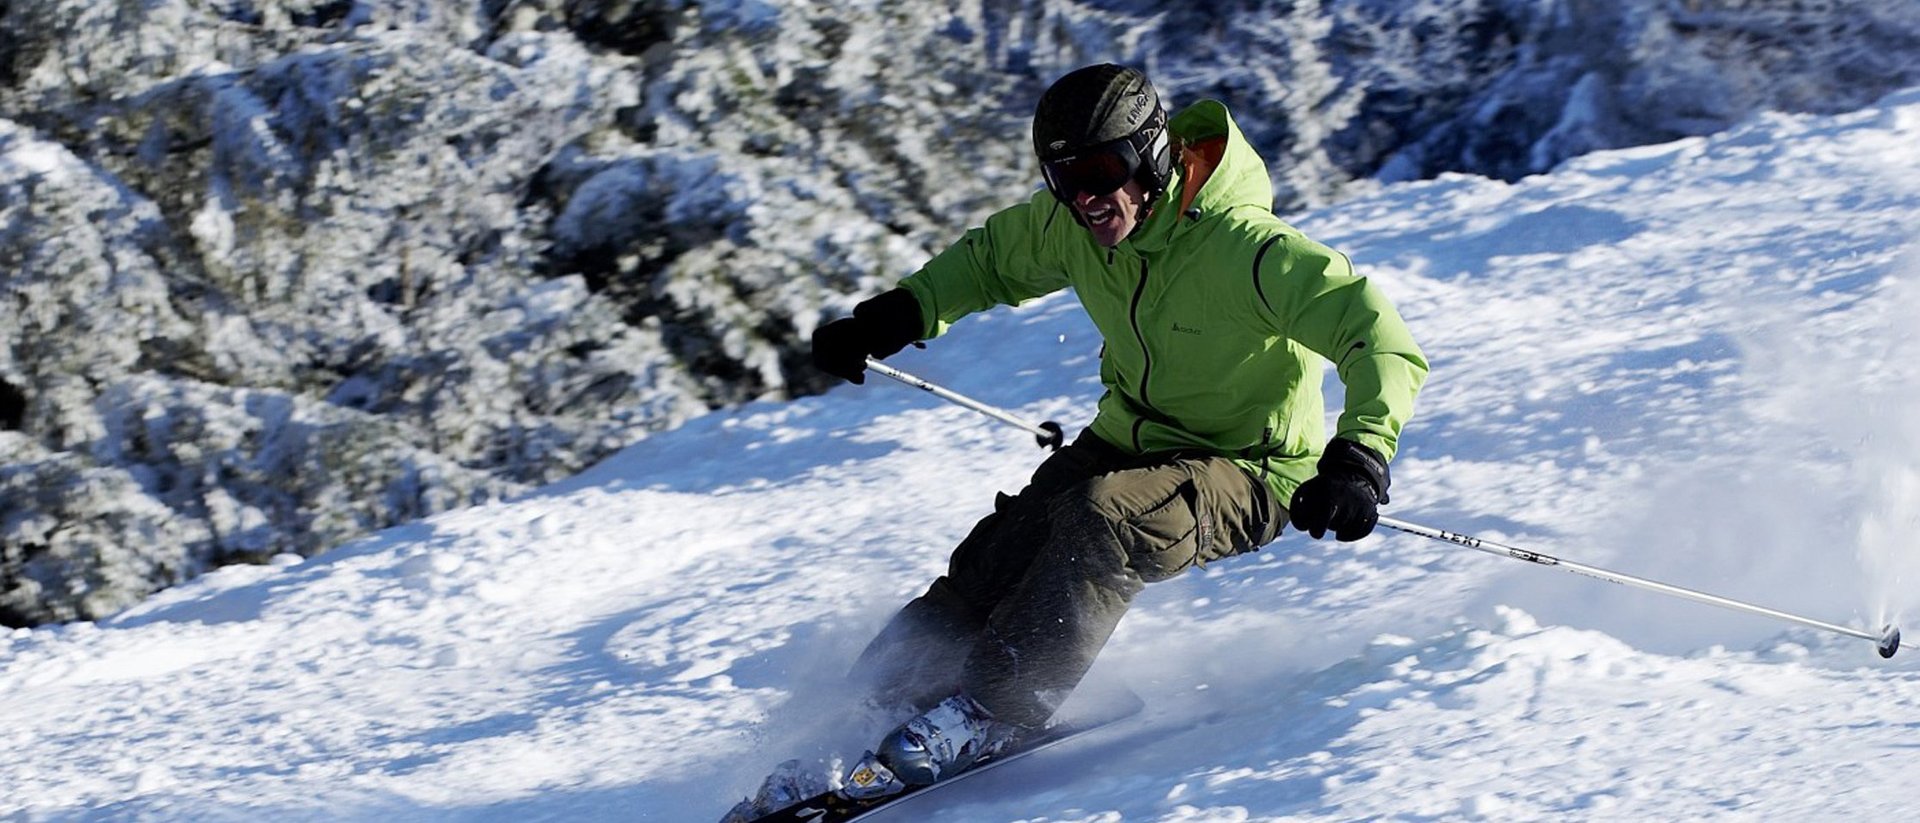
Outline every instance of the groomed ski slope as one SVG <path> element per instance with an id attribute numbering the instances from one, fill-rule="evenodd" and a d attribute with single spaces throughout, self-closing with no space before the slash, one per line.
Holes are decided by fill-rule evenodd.
<path id="1" fill-rule="evenodd" d="M 1025 434 L 879 378 L 820 397 L 708 415 L 539 494 L 395 529 L 312 560 L 215 572 L 109 621 L 0 635 L 0 818 L 27 820 L 709 821 L 780 759 L 860 748 L 868 731 L 835 727 L 836 677 L 883 618 L 943 567 L 946 549 L 1042 456 Z M 1920 368 L 1913 366 L 1920 307 L 1920 90 L 1845 117 L 1764 116 L 1722 136 L 1595 155 L 1512 185 L 1463 176 L 1394 187 L 1294 221 L 1352 256 L 1394 296 L 1435 365 L 1394 474 L 1392 515 L 1862 628 L 1920 613 Z M 1881 661 L 1871 645 L 1395 534 L 1346 545 L 1287 536 L 1265 550 L 1148 588 L 1090 677 L 1089 692 L 1125 683 L 1150 701 L 1144 719 L 942 792 L 901 820 L 1058 822 L 1408 819 L 1909 820 L 1920 803 L 1920 650 Z M 1098 341 L 1068 295 L 978 317 L 894 365 L 1034 418 L 1081 426 L 1093 408 Z"/>

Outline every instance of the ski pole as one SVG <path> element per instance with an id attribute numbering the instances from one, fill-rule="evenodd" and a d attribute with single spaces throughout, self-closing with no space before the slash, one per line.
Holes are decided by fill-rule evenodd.
<path id="1" fill-rule="evenodd" d="M 1027 422 L 1004 410 L 980 402 L 915 376 L 883 364 L 869 356 L 865 361 L 868 368 L 892 379 L 929 392 L 939 397 L 1027 431 L 1034 434 L 1038 445 L 1053 450 L 1059 449 L 1064 443 L 1063 429 L 1058 423 L 1049 420 L 1038 424 Z"/>
<path id="2" fill-rule="evenodd" d="M 1402 532 L 1458 545 L 1488 553 L 1564 570 L 1604 581 L 1627 585 L 1694 601 L 1773 618 L 1850 637 L 1874 641 L 1881 657 L 1890 659 L 1898 650 L 1901 636 L 1897 627 L 1889 624 L 1878 634 L 1801 616 L 1724 597 L 1608 570 L 1469 535 L 1446 531 L 1380 515 L 1377 524 Z M 1040 446 L 1058 449 L 1063 441 L 1062 428 L 1052 421 L 1036 424 L 1025 421 L 1005 411 L 979 402 L 925 380 L 887 366 L 870 357 L 866 361 L 867 367 L 886 376 L 1035 434 Z"/>
<path id="3" fill-rule="evenodd" d="M 1403 532 L 1450 543 L 1481 551 L 1567 571 L 1610 582 L 1628 585 L 1703 603 L 1773 618 L 1842 635 L 1874 641 L 1881 657 L 1890 659 L 1899 648 L 1900 631 L 1890 623 L 1878 634 L 1796 615 L 1723 597 L 1562 559 L 1548 555 L 1475 537 L 1420 525 L 1381 515 L 1377 524 Z"/>

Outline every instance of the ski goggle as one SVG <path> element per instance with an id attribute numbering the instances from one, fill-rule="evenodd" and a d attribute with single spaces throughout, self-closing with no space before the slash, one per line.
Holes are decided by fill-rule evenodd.
<path id="1" fill-rule="evenodd" d="M 1043 178 L 1056 197 L 1071 202 L 1081 195 L 1104 196 L 1120 189 L 1133 178 L 1143 160 L 1129 137 L 1093 146 L 1074 155 L 1041 163 Z"/>

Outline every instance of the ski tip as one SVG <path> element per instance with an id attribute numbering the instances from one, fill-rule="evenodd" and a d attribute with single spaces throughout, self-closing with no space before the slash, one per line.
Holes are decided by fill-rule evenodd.
<path id="1" fill-rule="evenodd" d="M 1890 659 L 1898 650 L 1901 636 L 1899 629 L 1895 626 L 1890 624 L 1883 629 L 1883 634 L 1878 643 L 1878 650 L 1881 657 Z"/>

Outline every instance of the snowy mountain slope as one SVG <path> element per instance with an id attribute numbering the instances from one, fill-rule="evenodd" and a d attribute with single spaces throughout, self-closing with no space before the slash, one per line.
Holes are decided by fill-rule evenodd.
<path id="1" fill-rule="evenodd" d="M 1040 455 L 1023 434 L 878 379 L 824 396 L 704 416 L 532 496 L 437 516 L 302 562 L 220 570 L 104 622 L 15 631 L 0 642 L 0 817 L 70 820 L 711 820 L 782 758 L 856 752 L 876 731 L 838 727 L 837 676 L 887 613 L 922 587 L 996 490 L 1016 488 Z M 1589 156 L 1514 185 L 1462 177 L 1398 186 L 1296 222 L 1353 256 L 1393 294 L 1436 365 L 1396 471 L 1391 514 L 1862 627 L 1913 614 L 1920 490 L 1920 430 L 1904 414 L 1920 396 L 1920 377 L 1905 361 L 1920 300 L 1920 262 L 1912 251 L 1920 208 L 1920 92 L 1901 93 L 1855 115 L 1760 118 L 1723 136 Z M 1897 777 L 1914 760 L 1920 681 L 1913 651 L 1882 662 L 1867 645 L 1393 534 L 1346 546 L 1287 535 L 1267 550 L 1148 588 L 1090 677 L 1087 695 L 1124 683 L 1149 698 L 1147 718 L 957 788 L 915 820 L 1204 821 L 1359 818 L 1905 819 L 1920 794 Z M 978 317 L 896 365 L 1023 414 L 1077 426 L 1092 412 L 1097 338 L 1066 295 Z"/>

